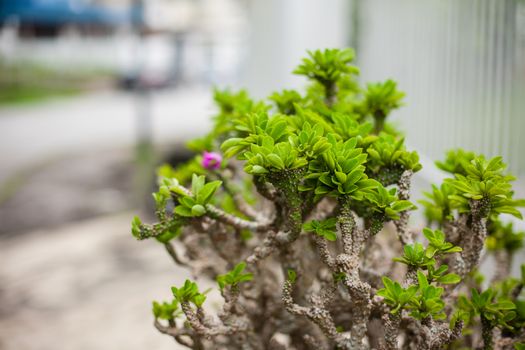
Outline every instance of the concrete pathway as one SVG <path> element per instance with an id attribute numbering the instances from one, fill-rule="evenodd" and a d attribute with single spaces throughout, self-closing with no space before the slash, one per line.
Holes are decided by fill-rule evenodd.
<path id="1" fill-rule="evenodd" d="M 71 154 L 88 150 L 99 150 L 132 145 L 137 141 L 138 115 L 145 108 L 135 94 L 113 91 L 108 91 L 74 98 L 55 100 L 38 104 L 12 107 L 0 109 L 0 184 L 21 170 L 35 164 L 40 164 L 50 158 L 58 155 Z M 149 106 L 151 112 L 154 143 L 177 143 L 205 133 L 209 128 L 214 108 L 212 102 L 212 93 L 210 88 L 183 88 L 173 91 L 163 91 L 152 93 Z"/>
<path id="2" fill-rule="evenodd" d="M 0 240 L 0 350 L 111 350 L 180 349 L 173 339 L 157 332 L 152 323 L 151 300 L 166 300 L 171 297 L 170 286 L 182 284 L 189 275 L 188 271 L 174 265 L 162 246 L 153 240 L 138 242 L 132 238 L 129 229 L 132 212 L 66 226 L 57 230 L 37 231 L 6 240 Z M 206 304 L 214 305 L 218 299 L 218 292 L 213 290 Z M 210 282 L 198 281 L 204 288 L 217 287 Z"/>

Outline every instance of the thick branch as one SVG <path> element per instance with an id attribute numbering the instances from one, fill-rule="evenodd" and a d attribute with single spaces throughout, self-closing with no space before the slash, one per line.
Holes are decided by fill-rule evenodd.
<path id="1" fill-rule="evenodd" d="M 196 333 L 209 339 L 213 338 L 214 336 L 221 335 L 230 335 L 234 334 L 238 332 L 243 332 L 247 331 L 247 325 L 242 323 L 232 324 L 227 326 L 219 325 L 214 325 L 214 327 L 208 327 L 203 324 L 197 312 L 195 312 L 188 302 L 181 302 L 181 306 L 182 310 L 186 316 L 188 322 Z"/>
<path id="2" fill-rule="evenodd" d="M 384 323 L 385 334 L 384 336 L 385 344 L 385 348 L 389 350 L 393 350 L 398 349 L 398 338 L 400 322 L 400 318 L 399 314 L 394 314 L 388 313 L 383 315 L 382 319 Z"/>
<path id="3" fill-rule="evenodd" d="M 328 246 L 326 239 L 316 234 L 313 234 L 313 239 L 317 247 L 319 255 L 324 264 L 325 264 L 329 267 L 331 271 L 335 272 L 335 261 L 330 252 Z"/>
<path id="4" fill-rule="evenodd" d="M 175 325 L 171 326 L 165 326 L 160 323 L 156 318 L 154 324 L 155 328 L 160 332 L 167 335 L 172 336 L 178 343 L 191 349 L 195 348 L 194 347 L 194 342 L 182 337 L 187 336 L 191 338 L 194 336 L 193 330 L 185 328 L 181 329 L 176 327 Z"/>
<path id="5" fill-rule="evenodd" d="M 223 223 L 239 229 L 247 229 L 255 231 L 259 231 L 264 230 L 269 228 L 270 222 L 248 221 L 231 214 L 227 213 L 216 207 L 208 203 L 206 206 L 207 215 L 211 218 L 215 219 Z"/>
<path id="6" fill-rule="evenodd" d="M 245 215 L 253 220 L 257 221 L 262 222 L 266 221 L 264 217 L 251 206 L 247 203 L 242 194 L 242 192 L 235 188 L 230 181 L 228 177 L 224 176 L 219 172 L 214 172 L 217 176 L 223 183 L 224 188 L 228 194 L 232 197 L 237 208 L 241 212 Z"/>
<path id="7" fill-rule="evenodd" d="M 323 302 L 317 302 L 315 306 L 307 307 L 301 306 L 295 303 L 292 296 L 293 289 L 293 285 L 291 281 L 287 280 L 283 286 L 282 299 L 287 311 L 295 315 L 305 317 L 309 319 L 318 326 L 325 335 L 330 339 L 335 341 L 340 349 L 352 349 L 346 345 L 348 339 L 341 334 L 338 333 L 332 317 L 329 312 L 324 306 Z"/>
<path id="8" fill-rule="evenodd" d="M 271 222 L 265 222 L 251 221 L 245 220 L 234 215 L 227 213 L 211 204 L 208 204 L 205 206 L 206 210 L 206 215 L 223 223 L 234 227 L 240 229 L 259 230 L 263 230 L 268 228 Z M 186 188 L 182 186 L 177 187 L 188 196 L 192 196 L 191 191 Z"/>
<path id="9" fill-rule="evenodd" d="M 487 234 L 486 213 L 485 213 L 487 204 L 485 199 L 480 200 L 471 200 L 470 203 L 471 210 L 470 221 L 470 227 L 462 227 L 462 236 L 463 249 L 461 255 L 465 263 L 465 267 L 464 271 L 457 271 L 464 276 L 480 264 L 481 251 L 482 251 Z M 468 225 L 468 221 L 463 224 Z M 466 238 L 465 235 L 469 235 Z"/>
<path id="10" fill-rule="evenodd" d="M 492 350 L 493 348 L 493 331 L 494 327 L 491 324 L 489 320 L 487 320 L 482 314 L 481 319 L 482 331 L 483 345 L 483 349 L 486 350 Z"/>
<path id="11" fill-rule="evenodd" d="M 495 264 L 496 265 L 495 272 L 492 279 L 492 283 L 498 282 L 508 278 L 511 268 L 511 260 L 512 255 L 505 249 L 501 249 L 494 252 Z"/>
<path id="12" fill-rule="evenodd" d="M 163 244 L 165 245 L 166 250 L 175 263 L 182 266 L 187 266 L 188 264 L 188 262 L 182 260 L 179 256 L 175 249 L 175 248 L 172 243 L 168 242 L 167 242 Z"/>
<path id="13" fill-rule="evenodd" d="M 254 248 L 252 253 L 246 259 L 247 264 L 254 264 L 267 257 L 274 253 L 277 249 L 278 245 L 276 238 L 277 234 L 273 231 L 270 231 L 267 236 L 260 245 Z"/>
<path id="14" fill-rule="evenodd" d="M 395 221 L 394 221 L 397 231 L 399 239 L 403 245 L 409 244 L 413 244 L 413 238 L 411 233 L 408 227 L 408 223 L 410 216 L 410 211 L 407 210 L 400 213 L 400 219 Z M 410 192 L 411 178 L 413 174 L 413 170 L 405 170 L 402 174 L 398 182 L 398 198 L 401 200 L 410 200 Z"/>
<path id="15" fill-rule="evenodd" d="M 328 81 L 323 84 L 325 89 L 325 103 L 330 109 L 337 101 L 337 85 L 335 81 Z"/>
<path id="16" fill-rule="evenodd" d="M 350 198 L 343 197 L 339 199 L 340 207 L 340 212 L 337 218 L 342 237 L 343 248 L 344 254 L 352 254 L 353 250 L 353 236 L 356 225 L 355 218 L 351 210 L 350 205 Z"/>

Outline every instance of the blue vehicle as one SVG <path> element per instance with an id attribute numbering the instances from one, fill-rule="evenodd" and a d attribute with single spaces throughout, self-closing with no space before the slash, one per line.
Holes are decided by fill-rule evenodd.
<path id="1" fill-rule="evenodd" d="M 86 0 L 0 0 L 0 25 L 10 20 L 16 20 L 21 26 L 28 25 L 39 27 L 60 27 L 64 25 L 88 25 L 108 27 L 112 27 L 126 23 L 141 21 L 140 2 L 135 2 L 135 5 L 119 10 L 107 7 L 100 4 L 94 4 L 90 1 Z"/>

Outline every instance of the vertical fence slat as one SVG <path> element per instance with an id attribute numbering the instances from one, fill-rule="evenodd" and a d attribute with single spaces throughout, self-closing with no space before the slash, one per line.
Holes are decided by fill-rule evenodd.
<path id="1" fill-rule="evenodd" d="M 442 158 L 445 150 L 456 147 L 462 147 L 491 156 L 501 154 L 511 163 L 511 169 L 521 175 L 525 175 L 525 112 L 525 3 L 517 0 L 431 0 L 427 1 L 409 0 L 392 1 L 388 0 L 372 0 L 363 3 L 367 11 L 362 11 L 360 47 L 359 55 L 363 81 L 377 81 L 393 77 L 407 94 L 407 106 L 393 117 L 406 132 L 408 142 L 433 158 Z"/>

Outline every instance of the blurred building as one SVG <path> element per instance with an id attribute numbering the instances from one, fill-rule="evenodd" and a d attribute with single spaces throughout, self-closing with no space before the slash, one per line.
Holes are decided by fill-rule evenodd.
<path id="1" fill-rule="evenodd" d="M 228 85 L 248 88 L 255 97 L 266 96 L 276 89 L 300 87 L 304 80 L 290 73 L 308 49 L 351 46 L 356 48 L 363 82 L 394 79 L 407 94 L 406 105 L 394 117 L 406 132 L 409 143 L 433 159 L 441 158 L 448 147 L 462 147 L 491 155 L 502 154 L 514 171 L 525 175 L 525 139 L 520 136 L 525 124 L 525 3 L 520 0 L 431 0 L 427 1 L 407 0 L 330 0 L 141 0 L 0 0 L 0 59 L 11 62 L 29 59 L 71 69 L 87 65 L 109 68 L 137 80 L 138 66 L 153 85 L 192 83 Z M 138 19 L 143 23 L 141 38 L 133 28 Z"/>
<path id="2" fill-rule="evenodd" d="M 202 0 L 198 1 L 178 0 L 0 0 L 0 61 L 9 62 L 29 61 L 66 70 L 74 70 L 87 67 L 114 71 L 128 81 L 141 81 L 154 86 L 164 86 L 182 82 L 204 83 L 231 82 L 238 77 L 247 24 L 241 1 L 231 0 Z"/>
<path id="3" fill-rule="evenodd" d="M 22 37 L 53 37 L 70 28 L 74 28 L 82 32 L 92 35 L 104 35 L 121 25 L 128 22 L 134 10 L 126 0 L 107 1 L 97 0 L 1 0 L 0 4 L 0 25 L 17 25 L 18 34 Z"/>

